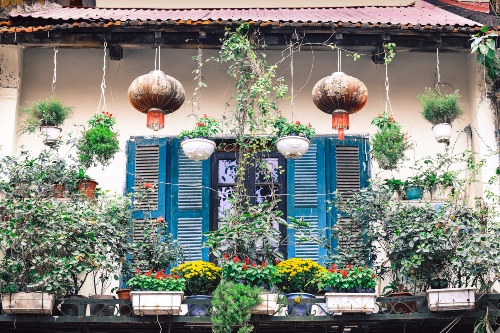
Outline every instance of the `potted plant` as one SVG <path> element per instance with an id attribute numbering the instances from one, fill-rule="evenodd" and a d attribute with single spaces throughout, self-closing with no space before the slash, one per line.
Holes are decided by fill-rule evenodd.
<path id="1" fill-rule="evenodd" d="M 276 284 L 282 292 L 286 293 L 286 298 L 294 300 L 295 304 L 291 305 L 288 305 L 288 315 L 297 316 L 311 315 L 312 308 L 312 304 L 301 304 L 301 300 L 315 298 L 315 294 L 319 292 L 318 286 L 315 282 L 318 275 L 326 272 L 326 269 L 310 259 L 292 258 L 278 263 L 277 268 L 278 268 L 276 276 L 277 281 Z"/>
<path id="2" fill-rule="evenodd" d="M 231 258 L 226 253 L 224 256 L 225 261 L 222 265 L 221 275 L 223 280 L 235 283 L 242 283 L 254 287 L 258 287 L 260 290 L 260 297 L 263 301 L 250 310 L 252 314 L 274 315 L 277 309 L 278 295 L 279 294 L 270 292 L 274 285 L 277 267 L 273 265 L 268 265 L 265 261 L 259 264 L 253 261 L 248 257 L 242 260 L 237 256 Z"/>
<path id="3" fill-rule="evenodd" d="M 87 175 L 84 169 L 77 169 L 79 170 L 74 172 L 74 179 L 76 183 L 76 186 L 79 192 L 83 193 L 86 197 L 90 199 L 94 199 L 97 188 L 98 183 L 94 179 Z"/>
<path id="4" fill-rule="evenodd" d="M 426 88 L 424 93 L 417 96 L 423 106 L 423 110 L 421 113 L 424 118 L 433 125 L 433 130 L 436 140 L 441 143 L 444 142 L 449 142 L 451 135 L 451 124 L 463 114 L 463 110 L 458 101 L 458 97 L 460 97 L 457 90 L 449 94 L 442 95 L 436 85 L 436 89 Z"/>
<path id="5" fill-rule="evenodd" d="M 319 289 L 331 290 L 325 294 L 325 298 L 328 310 L 335 313 L 373 313 L 375 310 L 375 299 L 376 301 L 375 287 L 377 283 L 377 279 L 375 273 L 372 269 L 365 267 L 355 267 L 348 265 L 344 268 L 338 269 L 334 263 L 330 268 L 320 276 L 318 285 Z"/>
<path id="6" fill-rule="evenodd" d="M 390 191 L 396 193 L 397 198 L 399 199 L 403 198 L 404 192 L 404 183 L 403 181 L 399 179 L 392 178 L 390 179 L 385 179 L 384 181 L 384 185 L 386 185 Z"/>
<path id="7" fill-rule="evenodd" d="M 276 146 L 279 152 L 288 159 L 288 158 L 297 159 L 307 153 L 310 145 L 310 139 L 315 135 L 315 131 L 311 124 L 305 125 L 300 122 L 301 121 L 290 122 L 284 117 L 280 115 L 273 121 L 272 126 L 274 131 L 274 135 L 277 137 Z"/>
<path id="8" fill-rule="evenodd" d="M 33 133 L 39 128 L 45 144 L 51 144 L 55 142 L 59 136 L 62 130 L 60 127 L 66 119 L 70 117 L 72 113 L 73 107 L 65 106 L 61 100 L 54 96 L 43 100 L 38 100 L 34 102 L 28 107 L 21 107 L 21 112 L 27 115 L 20 125 L 20 133 Z"/>
<path id="9" fill-rule="evenodd" d="M 137 275 L 127 281 L 127 285 L 131 290 L 130 294 L 134 315 L 178 315 L 181 310 L 181 304 L 183 299 L 185 286 L 185 279 L 177 275 L 170 274 L 166 275 L 164 270 L 155 272 L 151 269 L 143 275 L 138 268 Z"/>
<path id="10" fill-rule="evenodd" d="M 373 136 L 371 142 L 372 148 L 371 153 L 373 157 L 377 162 L 380 168 L 384 170 L 394 170 L 406 159 L 404 153 L 413 147 L 413 144 L 409 142 L 407 134 L 402 132 L 400 124 L 394 120 L 393 116 L 387 113 L 379 114 L 379 115 L 372 120 L 371 124 L 378 127 L 378 131 Z"/>
<path id="11" fill-rule="evenodd" d="M 211 156 L 214 151 L 216 146 L 215 142 L 209 139 L 217 134 L 221 132 L 220 123 L 214 118 L 210 118 L 205 114 L 200 119 L 199 117 L 194 129 L 190 130 L 184 130 L 178 135 L 179 139 L 182 139 L 181 146 L 184 152 L 187 157 L 196 161 L 206 160 Z"/>
<path id="12" fill-rule="evenodd" d="M 111 114 L 102 110 L 102 113 L 94 115 L 88 122 L 89 128 L 84 130 L 82 133 L 82 137 L 77 144 L 78 158 L 81 165 L 87 168 L 101 164 L 103 167 L 109 165 L 115 154 L 120 150 L 119 146 L 118 133 L 112 129 L 116 122 L 116 118 Z"/>
<path id="13" fill-rule="evenodd" d="M 405 197 L 406 200 L 418 200 L 422 198 L 423 194 L 423 181 L 421 177 L 421 175 L 416 175 L 408 178 L 404 181 Z"/>
<path id="14" fill-rule="evenodd" d="M 212 302 L 213 307 L 213 311 L 211 315 L 211 319 L 214 333 L 229 333 L 233 332 L 233 328 L 238 327 L 238 332 L 251 332 L 254 326 L 249 324 L 252 309 L 256 307 L 262 300 L 260 296 L 258 287 L 230 281 L 223 280 L 215 290 Z"/>
<path id="15" fill-rule="evenodd" d="M 184 278 L 186 282 L 185 287 L 186 299 L 201 300 L 212 300 L 212 295 L 219 284 L 221 280 L 221 269 L 212 263 L 203 261 L 191 261 L 180 265 L 172 270 L 172 274 L 178 275 Z M 207 316 L 211 307 L 203 306 L 205 305 L 188 304 L 188 314 L 191 316 Z"/>

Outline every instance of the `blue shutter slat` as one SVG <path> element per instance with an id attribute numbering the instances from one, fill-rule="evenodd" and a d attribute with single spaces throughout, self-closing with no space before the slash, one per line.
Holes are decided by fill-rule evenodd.
<path id="1" fill-rule="evenodd" d="M 298 160 L 289 160 L 287 166 L 287 186 L 288 190 L 287 205 L 287 215 L 296 218 L 301 218 L 308 222 L 310 227 L 305 232 L 317 237 L 319 230 L 326 226 L 325 180 L 324 138 L 316 138 L 312 143 L 307 153 Z M 314 242 L 296 242 L 293 230 L 289 230 L 288 257 L 293 257 L 308 258 L 319 262 L 325 251 Z"/>
<path id="2" fill-rule="evenodd" d="M 209 205 L 210 165 L 209 160 L 198 162 L 188 159 L 180 148 L 178 140 L 173 140 L 172 149 L 173 155 L 171 159 L 172 170 L 171 219 L 172 229 L 174 236 L 184 248 L 184 261 L 201 260 L 208 260 L 208 249 L 203 248 L 204 237 L 203 233 L 208 231 L 209 221 Z"/>

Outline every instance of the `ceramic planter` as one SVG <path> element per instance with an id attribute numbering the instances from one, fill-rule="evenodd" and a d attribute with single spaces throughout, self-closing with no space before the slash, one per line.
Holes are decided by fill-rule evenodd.
<path id="1" fill-rule="evenodd" d="M 409 200 L 418 200 L 422 198 L 422 190 L 420 187 L 416 186 L 410 186 L 405 189 L 406 195 L 406 199 Z"/>
<path id="2" fill-rule="evenodd" d="M 19 292 L 15 293 L 2 293 L 2 306 L 5 314 L 43 314 L 48 315 L 52 314 L 52 311 L 55 299 L 55 295 L 41 292 L 33 292 L 29 293 L 25 292 Z"/>
<path id="3" fill-rule="evenodd" d="M 190 159 L 197 161 L 205 160 L 209 158 L 214 151 L 216 146 L 215 142 L 206 139 L 198 138 L 190 139 L 181 142 L 181 146 L 183 150 L 185 155 Z"/>
<path id="4" fill-rule="evenodd" d="M 375 312 L 375 307 L 376 293 L 326 293 L 325 297 L 327 308 L 329 312 L 338 313 L 370 313 L 370 314 Z"/>
<path id="5" fill-rule="evenodd" d="M 288 304 L 287 306 L 288 316 L 306 316 L 312 314 L 312 305 L 314 304 L 308 303 L 304 304 L 300 304 L 302 299 L 309 299 L 316 298 L 316 296 L 308 293 L 290 293 L 286 295 L 287 300 L 292 299 L 295 301 L 294 304 Z"/>
<path id="6" fill-rule="evenodd" d="M 43 143 L 47 145 L 53 144 L 58 138 L 59 137 L 62 130 L 61 128 L 53 126 L 42 126 L 40 129 L 41 135 L 43 139 Z"/>
<path id="7" fill-rule="evenodd" d="M 183 298 L 184 292 L 180 291 L 130 291 L 130 298 L 132 302 L 133 313 L 136 315 L 178 315 L 181 310 L 181 305 Z"/>
<path id="8" fill-rule="evenodd" d="M 434 126 L 432 127 L 435 139 L 440 143 L 442 143 L 449 142 L 451 135 L 452 129 L 451 124 L 447 123 L 442 123 Z"/>
<path id="9" fill-rule="evenodd" d="M 475 309 L 475 288 L 446 288 L 444 289 L 431 289 L 427 290 L 426 295 L 428 302 L 428 306 L 431 311 L 451 311 L 471 309 Z"/>
<path id="10" fill-rule="evenodd" d="M 205 316 L 209 316 L 211 311 L 211 301 L 213 297 L 214 296 L 206 295 L 190 295 L 192 296 L 188 296 L 184 297 L 187 299 L 198 300 L 206 300 L 207 305 L 203 304 L 188 304 L 188 315 L 191 316 L 195 316 L 200 317 Z"/>
<path id="11" fill-rule="evenodd" d="M 310 146 L 310 142 L 307 138 L 298 136 L 287 136 L 278 139 L 276 143 L 277 149 L 285 158 L 298 159 L 305 154 L 306 154 Z"/>
<path id="12" fill-rule="evenodd" d="M 90 199 L 94 199 L 94 195 L 98 184 L 96 181 L 92 180 L 85 180 L 78 182 L 78 190 L 83 193 Z"/>
<path id="13" fill-rule="evenodd" d="M 255 307 L 251 312 L 252 314 L 269 315 L 274 315 L 276 311 L 277 307 L 278 298 L 278 294 L 262 293 L 258 295 L 264 300 L 261 303 L 256 306 Z"/>

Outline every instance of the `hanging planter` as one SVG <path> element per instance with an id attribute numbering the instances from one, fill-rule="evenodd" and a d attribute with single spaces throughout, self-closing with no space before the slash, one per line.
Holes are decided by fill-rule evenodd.
<path id="1" fill-rule="evenodd" d="M 164 116 L 178 110 L 182 105 L 185 99 L 185 92 L 183 86 L 179 81 L 159 70 L 154 70 L 135 79 L 130 86 L 128 90 L 128 97 L 131 104 L 138 111 L 147 114 L 147 127 L 155 131 L 164 128 Z"/>
<path id="2" fill-rule="evenodd" d="M 212 155 L 216 147 L 216 143 L 214 141 L 207 139 L 217 134 L 221 131 L 220 124 L 215 118 L 211 118 L 204 114 L 203 117 L 199 118 L 193 130 L 184 130 L 178 135 L 178 139 L 182 139 L 181 146 L 186 156 L 190 159 L 197 161 L 206 160 Z"/>
<path id="3" fill-rule="evenodd" d="M 73 108 L 64 105 L 62 101 L 56 97 L 51 97 L 44 100 L 38 100 L 34 102 L 28 107 L 21 107 L 21 112 L 26 114 L 28 116 L 20 123 L 20 133 L 33 133 L 37 130 L 40 129 L 41 134 L 44 144 L 49 145 L 53 144 L 58 138 L 62 130 L 59 126 L 63 124 L 66 119 L 70 117 Z"/>
<path id="4" fill-rule="evenodd" d="M 307 153 L 310 145 L 310 141 L 307 138 L 298 136 L 284 136 L 286 137 L 279 138 L 276 143 L 277 149 L 285 158 L 298 159 Z"/>
<path id="5" fill-rule="evenodd" d="M 302 156 L 306 154 L 310 146 L 310 141 L 308 140 L 315 135 L 315 130 L 310 123 L 307 125 L 303 125 L 300 121 L 288 122 L 287 119 L 280 114 L 272 123 L 274 136 L 278 137 L 276 144 L 277 150 L 286 158 L 298 159 Z"/>
<path id="6" fill-rule="evenodd" d="M 423 107 L 422 116 L 430 123 L 434 125 L 433 128 L 434 136 L 439 143 L 445 143 L 449 142 L 451 135 L 451 124 L 464 113 L 458 101 L 458 97 L 460 97 L 457 89 L 452 93 L 442 95 L 436 85 L 436 89 L 426 88 L 424 93 L 417 96 Z"/>
<path id="7" fill-rule="evenodd" d="M 368 96 L 368 92 L 365 84 L 356 78 L 347 75 L 342 72 L 336 72 L 331 75 L 324 78 L 317 82 L 313 89 L 312 94 L 313 101 L 317 108 L 324 112 L 332 115 L 332 129 L 338 130 L 338 139 L 344 140 L 344 130 L 349 130 L 349 115 L 360 111 L 366 104 Z"/>

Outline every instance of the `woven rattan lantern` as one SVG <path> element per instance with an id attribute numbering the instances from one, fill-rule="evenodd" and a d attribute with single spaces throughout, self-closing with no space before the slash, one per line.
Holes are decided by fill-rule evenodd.
<path id="1" fill-rule="evenodd" d="M 147 114 L 147 127 L 156 131 L 164 127 L 164 116 L 179 109 L 185 100 L 185 92 L 183 86 L 179 81 L 159 70 L 154 70 L 147 74 L 140 76 L 133 81 L 128 90 L 129 101 L 136 110 Z"/>
<path id="2" fill-rule="evenodd" d="M 338 136 L 340 140 L 344 140 L 344 130 L 349 130 L 349 115 L 357 112 L 363 108 L 367 101 L 368 93 L 366 86 L 359 79 L 347 75 L 342 72 L 336 72 L 331 75 L 324 78 L 317 82 L 313 89 L 312 94 L 313 101 L 317 108 L 324 112 L 332 115 L 332 128 L 338 130 Z"/>

